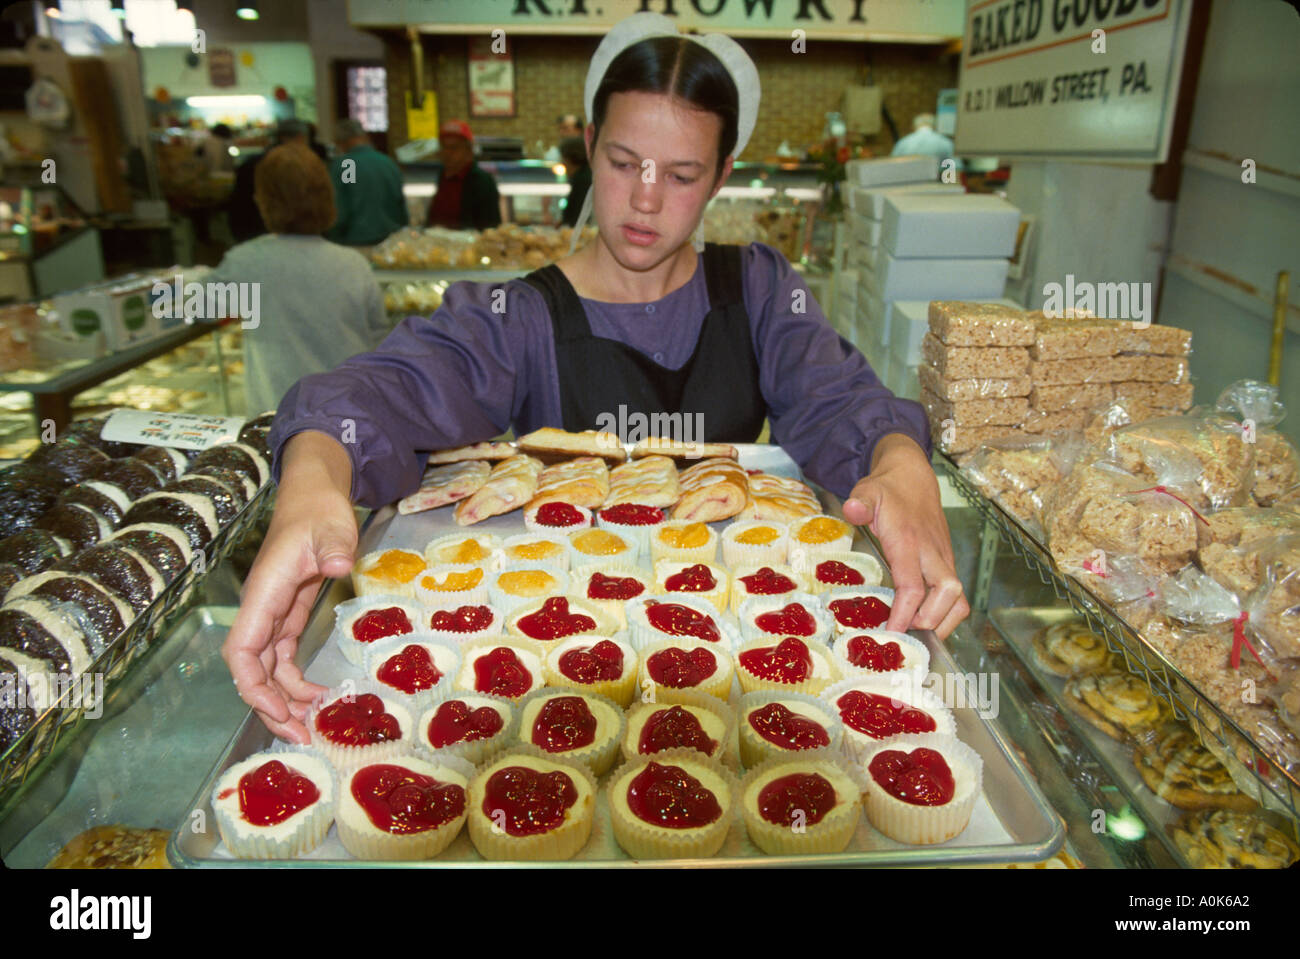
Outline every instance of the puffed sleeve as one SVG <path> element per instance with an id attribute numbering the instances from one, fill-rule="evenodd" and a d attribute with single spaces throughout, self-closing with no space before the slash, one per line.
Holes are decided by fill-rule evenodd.
<path id="1" fill-rule="evenodd" d="M 529 371 L 535 368 L 545 316 L 515 281 L 504 284 L 457 282 L 447 289 L 442 306 L 430 316 L 408 316 L 374 351 L 352 357 L 330 372 L 306 376 L 291 388 L 282 401 L 271 434 L 274 474 L 278 481 L 283 445 L 294 434 L 312 429 L 338 439 L 351 457 L 353 470 L 352 501 L 377 508 L 416 489 L 429 451 L 485 441 L 503 433 L 517 416 L 530 388 Z"/>
<path id="2" fill-rule="evenodd" d="M 752 243 L 744 252 L 744 291 L 760 372 L 760 387 L 769 408 L 772 442 L 781 444 L 813 481 L 845 499 L 859 480 L 867 475 L 876 443 L 887 434 L 900 433 L 912 438 L 929 454 L 931 448 L 928 424 L 921 405 L 895 396 L 883 385 L 861 353 L 834 331 L 804 282 L 785 257 L 766 244 Z"/>

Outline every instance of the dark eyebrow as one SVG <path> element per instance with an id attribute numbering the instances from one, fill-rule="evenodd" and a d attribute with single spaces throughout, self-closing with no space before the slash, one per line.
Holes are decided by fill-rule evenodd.
<path id="1" fill-rule="evenodd" d="M 675 160 L 666 165 L 669 167 L 676 167 L 687 166 L 701 169 L 705 169 L 705 164 L 699 161 L 693 160 Z M 612 141 L 607 144 L 609 148 L 620 150 L 634 157 L 638 156 L 635 151 L 625 145 Z"/>

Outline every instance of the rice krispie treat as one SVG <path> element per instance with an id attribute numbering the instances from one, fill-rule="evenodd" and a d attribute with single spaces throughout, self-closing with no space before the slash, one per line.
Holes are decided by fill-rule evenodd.
<path id="1" fill-rule="evenodd" d="M 924 388 L 921 394 L 922 402 L 933 421 L 941 421 L 951 418 L 958 424 L 963 426 L 1018 425 L 1023 421 L 1028 411 L 1028 403 L 1025 397 L 1016 397 L 959 401 L 943 400 Z"/>
<path id="2" fill-rule="evenodd" d="M 1145 353 L 1168 356 L 1186 356 L 1191 350 L 1192 332 L 1180 328 L 1159 324 L 1153 324 L 1144 327 L 1135 322 L 1120 321 L 1117 335 L 1121 352 Z"/>
<path id="3" fill-rule="evenodd" d="M 1114 383 L 1114 394 L 1117 399 L 1130 399 L 1148 406 L 1184 411 L 1192 406 L 1194 389 L 1193 384 L 1186 382 L 1176 384 L 1164 383 L 1137 382 L 1129 380 Z"/>
<path id="4" fill-rule="evenodd" d="M 1029 349 L 1022 347 L 947 347 L 931 333 L 927 333 L 922 343 L 922 357 L 948 379 L 977 378 L 1012 379 L 1022 376 L 1029 371 Z"/>
<path id="5" fill-rule="evenodd" d="M 1300 535 L 1272 540 L 1260 550 L 1263 585 L 1262 592 L 1252 598 L 1251 621 L 1256 632 L 1272 649 L 1277 656 L 1285 658 L 1300 657 Z"/>
<path id="6" fill-rule="evenodd" d="M 1259 428 L 1255 437 L 1256 459 L 1254 481 L 1251 491 L 1252 501 L 1261 506 L 1269 506 L 1300 485 L 1300 453 L 1287 438 L 1275 430 Z"/>
<path id="7" fill-rule="evenodd" d="M 1064 431 L 1078 431 L 1082 429 L 1087 420 L 1088 415 L 1086 411 L 1060 411 L 1046 412 L 1032 408 L 1027 414 L 1022 424 L 1024 432 L 1032 434 L 1043 434 Z"/>
<path id="8" fill-rule="evenodd" d="M 1021 434 L 1019 428 L 1014 426 L 964 426 L 955 424 L 950 421 L 931 421 L 932 437 L 936 446 L 944 452 L 954 455 L 971 451 L 988 442 L 1006 437 Z"/>
<path id="9" fill-rule="evenodd" d="M 1038 360 L 1031 362 L 1029 371 L 1035 388 L 1076 384 L 1108 383 L 1131 378 L 1120 375 L 1126 368 L 1121 366 L 1119 362 L 1122 358 L 1101 356 L 1059 360 Z"/>
<path id="10" fill-rule="evenodd" d="M 1122 351 L 1116 321 L 1088 317 L 1071 319 L 1043 317 L 1040 312 L 1037 327 L 1037 333 L 1031 349 L 1031 357 L 1035 360 L 1055 360 L 1088 357 L 1110 357 Z"/>
<path id="11" fill-rule="evenodd" d="M 1032 389 L 1032 381 L 1027 374 L 1006 379 L 986 378 L 949 379 L 928 363 L 919 365 L 918 372 L 920 385 L 941 399 L 956 401 L 1028 396 Z"/>
<path id="12" fill-rule="evenodd" d="M 1099 447 L 1105 447 L 1110 437 L 1116 430 L 1134 423 L 1180 415 L 1182 411 L 1149 405 L 1141 401 L 1124 397 L 1119 398 L 1088 413 L 1082 428 L 1085 436 L 1090 443 Z"/>
<path id="13" fill-rule="evenodd" d="M 960 301 L 931 301 L 929 308 L 929 324 L 931 332 L 947 346 L 988 347 L 1027 347 L 1034 343 L 1036 327 L 1033 315 L 1001 305 Z"/>
<path id="14" fill-rule="evenodd" d="M 1241 431 L 1212 420 L 1194 417 L 1180 417 L 1139 423 L 1117 430 L 1110 438 L 1111 457 L 1129 473 L 1193 493 L 1197 510 L 1218 509 L 1242 505 L 1247 501 L 1254 474 L 1254 445 L 1244 442 Z"/>
<path id="15" fill-rule="evenodd" d="M 963 469 L 981 491 L 1023 522 L 1036 526 L 1041 509 L 1043 496 L 1063 475 L 1049 442 L 1043 441 L 1028 443 L 1022 438 L 1012 438 L 981 447 L 963 465 Z"/>
<path id="16" fill-rule="evenodd" d="M 1064 386 L 1035 386 L 1029 397 L 1029 406 L 1042 412 L 1069 411 L 1084 411 L 1110 402 L 1114 396 L 1112 384 L 1106 383 L 1087 383 Z"/>
<path id="17" fill-rule="evenodd" d="M 1135 354 L 1116 356 L 1113 361 L 1116 373 L 1111 380 L 1117 382 L 1148 382 L 1164 384 L 1180 384 L 1189 382 L 1190 372 L 1189 363 L 1185 358 Z"/>

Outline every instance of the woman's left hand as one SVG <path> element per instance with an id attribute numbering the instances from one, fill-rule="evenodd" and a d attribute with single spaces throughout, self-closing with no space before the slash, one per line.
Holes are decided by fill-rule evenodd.
<path id="1" fill-rule="evenodd" d="M 870 475 L 857 483 L 842 511 L 847 522 L 868 527 L 878 539 L 894 580 L 895 598 L 887 628 L 891 630 L 931 629 L 944 640 L 971 611 L 956 573 L 950 535 L 941 505 L 938 483 L 929 459 L 913 439 L 901 434 L 889 434 L 876 443 Z"/>

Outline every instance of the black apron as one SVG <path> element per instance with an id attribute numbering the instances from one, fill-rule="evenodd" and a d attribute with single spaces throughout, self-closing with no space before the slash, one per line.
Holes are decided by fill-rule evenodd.
<path id="1" fill-rule="evenodd" d="M 711 309 L 703 321 L 694 353 L 679 370 L 670 370 L 622 342 L 593 335 L 581 301 L 563 272 L 553 263 L 522 278 L 540 292 L 546 302 L 552 320 L 564 430 L 574 432 L 597 428 L 610 429 L 611 419 L 632 425 L 680 422 L 687 417 L 691 435 L 664 437 L 695 442 L 753 442 L 759 437 L 767 412 L 760 388 L 759 371 L 743 296 L 741 246 L 707 244 L 702 261 Z M 647 323 L 671 323 L 671 318 L 646 314 Z M 702 426 L 704 435 L 695 435 L 694 425 Z M 639 438 L 620 435 L 625 442 Z"/>

